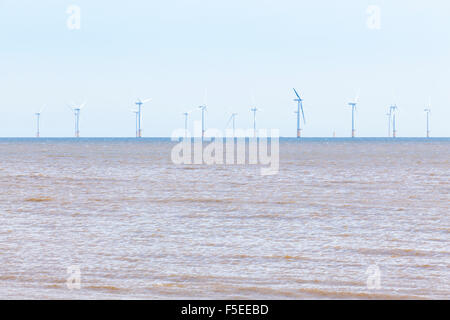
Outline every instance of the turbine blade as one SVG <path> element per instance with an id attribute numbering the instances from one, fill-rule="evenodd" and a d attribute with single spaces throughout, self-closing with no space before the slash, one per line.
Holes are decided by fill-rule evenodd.
<path id="1" fill-rule="evenodd" d="M 300 99 L 301 99 L 298 93 L 294 87 L 293 89 L 295 93 L 299 100 Z"/>
<path id="2" fill-rule="evenodd" d="M 300 107 L 301 105 L 301 110 L 303 118 L 303 121 L 305 125 L 306 123 L 306 119 L 304 113 L 303 106 L 301 102 Z"/>
<path id="3" fill-rule="evenodd" d="M 152 100 L 152 98 L 149 98 L 141 101 L 142 103 L 146 103 Z"/>
<path id="4" fill-rule="evenodd" d="M 227 128 L 233 118 L 233 115 L 231 115 L 226 125 Z"/>

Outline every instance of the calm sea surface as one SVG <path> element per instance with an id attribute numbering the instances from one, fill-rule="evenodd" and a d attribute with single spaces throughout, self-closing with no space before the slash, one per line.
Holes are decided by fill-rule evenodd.
<path id="1" fill-rule="evenodd" d="M 278 175 L 261 177 L 259 165 L 174 165 L 169 158 L 173 143 L 162 139 L 145 139 L 138 142 L 132 139 L 41 139 L 0 139 L 0 298 L 147 298 L 151 299 L 206 298 L 302 299 L 367 298 L 450 298 L 450 139 L 375 140 L 315 139 L 302 141 L 282 140 L 280 144 L 280 170 Z M 80 270 L 80 289 L 69 289 L 67 283 L 69 267 Z"/>

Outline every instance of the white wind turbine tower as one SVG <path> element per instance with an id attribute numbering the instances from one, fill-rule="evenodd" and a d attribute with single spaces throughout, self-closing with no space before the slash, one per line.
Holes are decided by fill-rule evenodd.
<path id="1" fill-rule="evenodd" d="M 191 110 L 183 113 L 184 119 L 185 136 L 186 139 L 188 135 L 188 120 L 189 114 L 193 112 L 195 110 Z"/>
<path id="2" fill-rule="evenodd" d="M 386 115 L 388 118 L 388 137 L 392 136 L 391 135 L 390 133 L 391 119 L 392 116 L 391 111 L 386 114 Z"/>
<path id="3" fill-rule="evenodd" d="M 260 110 L 259 109 L 255 107 L 253 107 L 250 109 L 253 113 L 253 128 L 254 136 L 255 138 L 257 134 L 256 133 L 256 112 Z"/>
<path id="4" fill-rule="evenodd" d="M 137 106 L 137 118 L 138 116 L 137 125 L 137 137 L 140 138 L 142 137 L 142 131 L 141 127 L 142 121 L 142 105 L 152 100 L 150 99 L 152 98 L 142 100 L 138 98 L 136 102 L 135 103 Z"/>
<path id="5" fill-rule="evenodd" d="M 254 94 L 252 92 L 252 105 L 253 105 L 250 110 L 252 113 L 253 111 L 253 129 L 254 137 L 258 136 L 257 135 L 256 126 L 256 113 L 257 111 L 261 111 L 261 109 L 258 109 L 256 106 Z"/>
<path id="6" fill-rule="evenodd" d="M 205 89 L 204 100 L 204 104 L 198 107 L 201 110 L 202 114 L 202 122 L 201 120 L 202 128 L 201 138 L 203 142 L 205 131 L 205 111 L 207 111 L 207 89 Z"/>
<path id="7" fill-rule="evenodd" d="M 389 110 L 388 114 L 387 112 L 388 120 L 388 137 L 391 137 L 391 122 L 392 124 L 393 130 L 392 135 L 395 139 L 396 135 L 395 120 L 395 113 L 397 109 L 398 109 L 396 104 L 397 98 L 395 92 L 394 94 L 394 104 L 390 105 Z"/>
<path id="8" fill-rule="evenodd" d="M 353 102 L 349 102 L 348 105 L 352 107 L 352 132 L 351 137 L 354 138 L 355 136 L 355 130 L 356 132 L 355 125 L 355 119 L 356 105 L 358 104 L 359 96 L 359 89 L 358 92 Z"/>
<path id="9" fill-rule="evenodd" d="M 133 112 L 135 115 L 135 136 L 137 139 L 138 135 L 138 117 L 139 113 L 138 110 L 134 109 L 132 109 L 131 112 Z"/>
<path id="10" fill-rule="evenodd" d="M 68 107 L 74 112 L 75 120 L 75 137 L 79 138 L 78 137 L 80 136 L 79 125 L 80 112 L 84 107 L 86 103 L 84 103 L 80 105 L 76 105 L 72 104 L 72 105 Z"/>
<path id="11" fill-rule="evenodd" d="M 40 112 L 35 113 L 36 117 L 37 125 L 36 137 L 39 138 L 40 136 L 40 118 L 41 114 L 43 111 L 45 107 L 45 106 L 46 105 L 42 106 L 40 110 L 38 111 Z"/>
<path id="12" fill-rule="evenodd" d="M 300 126 L 301 120 L 300 121 L 302 115 L 303 117 L 303 123 L 306 124 L 306 121 L 303 108 L 302 102 L 303 100 L 298 93 L 294 87 L 293 89 L 297 98 L 293 100 L 296 102 L 297 102 L 297 109 L 294 113 L 298 114 L 297 115 L 297 138 L 298 140 L 301 136 L 301 124 Z"/>
<path id="13" fill-rule="evenodd" d="M 391 111 L 389 112 L 392 118 L 392 137 L 395 138 L 396 138 L 397 133 L 396 126 L 396 115 L 398 108 L 396 104 L 392 105 L 391 105 L 389 110 Z"/>
<path id="14" fill-rule="evenodd" d="M 231 121 L 232 123 L 232 132 L 234 138 L 235 136 L 235 119 L 238 114 L 239 113 L 232 113 L 227 123 L 228 124 L 226 126 L 227 128 Z"/>
<path id="15" fill-rule="evenodd" d="M 431 105 L 431 97 L 429 100 L 428 106 L 424 110 L 426 113 L 426 137 L 429 138 L 430 138 L 430 123 Z"/>

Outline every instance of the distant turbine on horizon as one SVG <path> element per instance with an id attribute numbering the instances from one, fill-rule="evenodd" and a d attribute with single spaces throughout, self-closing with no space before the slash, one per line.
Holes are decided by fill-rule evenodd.
<path id="1" fill-rule="evenodd" d="M 201 136 L 202 140 L 204 139 L 205 129 L 205 111 L 207 110 L 207 106 L 205 105 L 201 106 L 199 106 L 200 111 L 201 109 L 202 117 L 201 123 L 202 127 L 201 131 Z"/>
<path id="2" fill-rule="evenodd" d="M 238 114 L 239 113 L 232 113 L 228 121 L 226 127 L 227 125 L 227 128 L 231 121 L 232 123 L 233 137 L 235 137 L 235 119 Z"/>
<path id="3" fill-rule="evenodd" d="M 306 125 L 306 121 L 303 108 L 302 102 L 303 100 L 298 93 L 294 87 L 293 89 L 297 97 L 297 98 L 293 100 L 297 102 L 297 111 L 294 112 L 297 113 L 297 138 L 299 138 L 301 137 L 301 133 L 300 120 L 302 114 L 303 118 L 304 125 L 305 123 Z M 301 111 L 301 116 L 300 114 Z"/>
<path id="4" fill-rule="evenodd" d="M 431 112 L 431 98 L 430 100 L 427 107 L 423 110 L 426 112 L 426 137 L 429 138 L 430 138 L 430 124 L 429 120 Z"/>
<path id="5" fill-rule="evenodd" d="M 395 138 L 396 138 L 397 134 L 396 125 L 396 115 L 398 108 L 396 104 L 392 105 L 391 105 L 389 110 L 391 111 L 389 113 L 392 118 L 392 137 Z"/>
<path id="6" fill-rule="evenodd" d="M 137 139 L 138 135 L 138 117 L 139 113 L 138 110 L 132 109 L 131 112 L 133 112 L 135 115 L 135 136 Z"/>
<path id="7" fill-rule="evenodd" d="M 188 133 L 188 117 L 190 113 L 194 111 L 195 110 L 191 110 L 187 112 L 185 112 L 183 113 L 184 119 L 185 134 L 185 138 L 187 137 Z"/>
<path id="8" fill-rule="evenodd" d="M 256 137 L 256 112 L 260 110 L 259 109 L 255 107 L 253 107 L 250 109 L 253 113 L 253 127 L 254 137 Z"/>
<path id="9" fill-rule="evenodd" d="M 256 113 L 257 111 L 261 111 L 261 109 L 259 109 L 256 107 L 255 96 L 253 90 L 251 93 L 252 106 L 250 110 L 252 113 L 253 111 L 253 129 L 254 137 L 258 136 L 257 135 L 256 128 Z"/>
<path id="10" fill-rule="evenodd" d="M 142 137 L 142 130 L 141 126 L 142 120 L 142 105 L 152 100 L 151 99 L 151 98 L 143 100 L 142 100 L 138 98 L 136 102 L 134 103 L 138 106 L 137 113 L 138 120 L 137 121 L 137 137 L 140 138 Z"/>
<path id="11" fill-rule="evenodd" d="M 205 133 L 205 111 L 207 111 L 207 89 L 205 89 L 204 97 L 203 101 L 203 105 L 202 105 L 198 107 L 201 111 L 202 115 L 202 120 L 201 122 L 202 126 L 202 130 L 201 137 L 202 141 L 203 141 Z"/>
<path id="12" fill-rule="evenodd" d="M 75 136 L 77 139 L 80 135 L 79 126 L 80 113 L 81 109 L 85 106 L 86 103 L 84 103 L 80 105 L 73 105 L 68 107 L 74 112 L 75 120 Z"/>
<path id="13" fill-rule="evenodd" d="M 355 136 L 355 117 L 356 105 L 358 104 L 359 96 L 359 91 L 353 101 L 354 102 L 349 102 L 348 105 L 352 107 L 352 130 L 351 137 L 354 138 Z"/>
<path id="14" fill-rule="evenodd" d="M 42 106 L 40 110 L 38 111 L 40 112 L 35 113 L 37 120 L 36 118 L 37 123 L 37 127 L 36 136 L 38 139 L 40 136 L 40 118 L 41 114 L 43 111 L 45 107 L 45 106 L 46 105 Z"/>

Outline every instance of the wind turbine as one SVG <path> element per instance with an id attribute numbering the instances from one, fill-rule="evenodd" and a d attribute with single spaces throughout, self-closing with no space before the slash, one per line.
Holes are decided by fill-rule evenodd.
<path id="1" fill-rule="evenodd" d="M 202 126 L 202 130 L 201 137 L 203 142 L 205 131 L 205 111 L 207 110 L 207 106 L 205 105 L 202 106 L 199 106 L 200 110 L 201 108 L 202 116 L 202 120 L 201 122 Z"/>
<path id="2" fill-rule="evenodd" d="M 191 112 L 193 112 L 193 110 L 189 110 L 191 111 L 185 112 L 183 113 L 185 125 L 185 138 L 187 137 L 188 131 L 188 117 Z"/>
<path id="3" fill-rule="evenodd" d="M 45 106 L 46 105 L 42 106 L 40 110 L 38 111 L 40 112 L 35 113 L 37 120 L 36 118 L 37 122 L 37 126 L 36 137 L 39 138 L 40 136 L 40 116 L 43 111 L 45 107 Z"/>
<path id="4" fill-rule="evenodd" d="M 235 119 L 238 114 L 236 113 L 232 113 L 227 123 L 227 128 L 230 123 L 231 121 L 232 123 L 233 137 L 235 137 Z"/>
<path id="5" fill-rule="evenodd" d="M 257 135 L 256 130 L 256 112 L 261 110 L 256 107 L 255 98 L 253 91 L 252 90 L 251 95 L 252 103 L 253 107 L 251 107 L 250 111 L 253 112 L 253 129 L 254 137 L 258 136 Z"/>
<path id="6" fill-rule="evenodd" d="M 138 98 L 136 102 L 134 103 L 138 106 L 137 113 L 138 118 L 137 125 L 137 136 L 138 138 L 142 137 L 142 131 L 141 127 L 142 117 L 142 105 L 152 100 L 151 99 L 151 98 L 143 100 L 142 100 Z"/>
<path id="7" fill-rule="evenodd" d="M 259 109 L 255 107 L 254 107 L 250 109 L 253 113 L 253 125 L 254 137 L 256 137 L 256 112 L 260 110 Z"/>
<path id="8" fill-rule="evenodd" d="M 430 130 L 429 121 L 431 110 L 431 98 L 428 105 L 428 107 L 424 110 L 426 113 L 426 129 L 427 127 L 426 136 L 428 138 L 430 138 Z"/>
<path id="9" fill-rule="evenodd" d="M 79 132 L 80 134 L 79 127 L 79 121 L 80 113 L 81 109 L 85 106 L 86 103 L 84 103 L 80 105 L 76 105 L 72 104 L 72 106 L 68 107 L 74 112 L 75 120 L 75 137 L 79 138 Z"/>
<path id="10" fill-rule="evenodd" d="M 395 104 L 390 106 L 390 114 L 392 117 L 392 127 L 393 125 L 392 136 L 394 138 L 396 138 L 396 113 L 398 109 L 397 105 Z"/>
<path id="11" fill-rule="evenodd" d="M 359 91 L 353 101 L 354 102 L 349 102 L 348 105 L 352 107 L 352 133 L 351 135 L 353 139 L 355 136 L 355 116 L 356 106 L 358 102 L 359 98 Z"/>
<path id="12" fill-rule="evenodd" d="M 303 100 L 297 92 L 295 88 L 293 88 L 294 91 L 297 97 L 297 98 L 293 100 L 297 102 L 297 111 L 294 113 L 297 113 L 297 138 L 300 138 L 301 136 L 300 117 L 301 119 L 300 110 L 303 117 L 303 121 L 305 125 L 306 124 L 306 120 L 304 114 L 302 102 Z"/>
<path id="13" fill-rule="evenodd" d="M 205 131 L 205 112 L 207 109 L 207 89 L 205 89 L 204 100 L 203 105 L 202 105 L 198 107 L 201 111 L 202 113 L 202 130 L 201 137 L 203 142 Z"/>
<path id="14" fill-rule="evenodd" d="M 385 115 L 388 117 L 388 137 L 389 137 L 391 136 L 390 131 L 391 119 L 391 115 L 392 117 L 391 111 Z"/>

